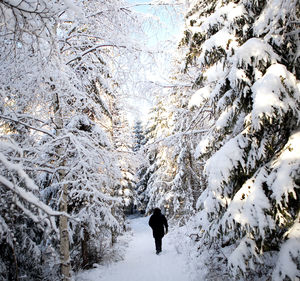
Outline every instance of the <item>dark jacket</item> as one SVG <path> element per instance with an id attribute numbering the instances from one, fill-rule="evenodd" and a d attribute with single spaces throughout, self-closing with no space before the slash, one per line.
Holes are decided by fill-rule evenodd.
<path id="1" fill-rule="evenodd" d="M 164 226 L 166 230 L 167 233 L 168 229 L 168 224 L 166 218 L 161 212 L 159 208 L 155 208 L 157 209 L 154 209 L 153 215 L 151 216 L 149 220 L 149 224 L 153 231 L 153 237 L 156 238 L 162 238 L 164 235 Z"/>

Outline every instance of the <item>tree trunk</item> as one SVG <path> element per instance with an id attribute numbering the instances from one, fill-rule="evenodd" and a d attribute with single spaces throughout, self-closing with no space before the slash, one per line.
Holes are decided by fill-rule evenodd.
<path id="1" fill-rule="evenodd" d="M 82 267 L 83 269 L 86 268 L 89 262 L 88 255 L 88 243 L 89 237 L 88 233 L 86 229 L 86 227 L 84 227 L 84 236 L 82 240 L 81 239 L 82 256 Z"/>
<path id="2" fill-rule="evenodd" d="M 70 252 L 69 245 L 68 219 L 66 215 L 61 215 L 59 219 L 60 241 L 60 252 L 61 272 L 63 281 L 67 281 L 71 280 Z M 59 136 L 63 127 L 63 118 L 60 107 L 58 94 L 54 94 L 54 101 L 53 103 L 55 119 L 55 123 L 57 127 L 56 135 Z M 67 213 L 68 207 L 68 184 L 63 184 L 61 191 L 61 195 L 59 209 L 62 212 Z M 57 165 L 61 168 L 65 166 L 65 160 L 59 158 L 64 152 L 64 147 L 60 146 L 57 149 L 58 158 L 59 164 Z M 61 182 L 64 180 L 66 173 L 64 169 L 60 169 L 59 174 L 59 181 Z"/>
<path id="3" fill-rule="evenodd" d="M 69 281 L 71 276 L 70 256 L 69 245 L 68 221 L 67 217 L 61 214 L 59 222 L 60 236 L 60 248 L 61 268 L 62 280 L 65 281 Z M 65 184 L 63 187 L 61 200 L 60 205 L 60 211 L 65 212 L 67 212 L 68 201 L 67 200 L 68 190 L 68 186 Z"/>

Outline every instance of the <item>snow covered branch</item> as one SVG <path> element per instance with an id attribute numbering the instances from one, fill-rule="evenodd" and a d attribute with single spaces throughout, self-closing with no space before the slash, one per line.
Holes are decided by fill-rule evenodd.
<path id="1" fill-rule="evenodd" d="M 55 138 L 56 136 L 51 133 L 50 132 L 43 129 L 34 127 L 24 122 L 11 118 L 6 116 L 0 115 L 0 118 L 17 123 L 33 130 L 41 132 L 48 135 L 48 136 L 52 136 L 50 137 Z"/>

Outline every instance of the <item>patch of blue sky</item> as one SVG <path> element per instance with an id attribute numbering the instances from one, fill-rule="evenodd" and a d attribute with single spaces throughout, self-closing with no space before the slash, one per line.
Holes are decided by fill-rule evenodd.
<path id="1" fill-rule="evenodd" d="M 142 71 L 138 74 L 141 80 L 133 86 L 133 87 L 130 91 L 132 96 L 128 96 L 127 101 L 130 106 L 130 111 L 128 114 L 128 118 L 131 125 L 137 120 L 141 120 L 145 125 L 148 119 L 148 114 L 154 103 L 154 96 L 157 92 L 151 90 L 151 87 L 157 87 L 157 91 L 161 93 L 164 91 L 163 87 L 159 88 L 159 85 L 168 84 L 169 71 L 168 71 L 172 56 L 172 50 L 176 49 L 176 45 L 178 38 L 181 34 L 181 29 L 184 23 L 183 16 L 172 5 L 156 5 L 151 0 L 127 0 L 129 9 L 138 13 L 143 19 L 142 28 L 145 34 L 145 38 L 140 38 L 136 37 L 136 40 L 142 40 L 145 45 L 145 54 L 142 58 L 142 63 L 148 66 L 148 70 Z M 131 36 L 135 36 L 133 33 Z"/>
<path id="2" fill-rule="evenodd" d="M 141 13 L 146 16 L 143 28 L 148 37 L 148 46 L 152 47 L 164 41 L 170 40 L 176 38 L 183 23 L 183 16 L 171 6 L 167 5 L 157 5 L 153 4 L 151 0 L 127 0 L 131 6 L 136 12 Z"/>

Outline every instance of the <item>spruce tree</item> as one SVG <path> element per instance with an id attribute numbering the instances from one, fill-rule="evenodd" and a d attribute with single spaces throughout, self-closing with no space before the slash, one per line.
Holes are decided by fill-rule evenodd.
<path id="1" fill-rule="evenodd" d="M 139 120 L 137 120 L 134 125 L 133 131 L 134 133 L 134 144 L 133 151 L 136 152 L 141 149 L 142 145 L 146 144 L 145 143 L 145 137 L 143 131 L 142 122 Z"/>
<path id="2" fill-rule="evenodd" d="M 255 279 L 262 273 L 276 280 L 295 280 L 299 273 L 299 222 L 299 152 L 296 143 L 299 138 L 299 62 L 299 39 L 294 31 L 299 17 L 299 1 L 289 1 L 273 1 L 196 1 L 187 13 L 186 19 L 187 27 L 180 47 L 186 50 L 186 61 L 183 71 L 198 74 L 195 83 L 197 87 L 193 98 L 198 100 L 199 111 L 207 100 L 212 112 L 211 127 L 201 140 L 195 155 L 201 163 L 206 161 L 204 175 L 207 182 L 197 203 L 198 213 L 196 217 L 198 222 L 199 240 L 196 245 L 202 249 L 198 259 L 207 267 L 206 278 L 212 278 L 222 263 L 230 268 L 224 276 L 234 275 L 238 279 L 242 278 Z"/>

